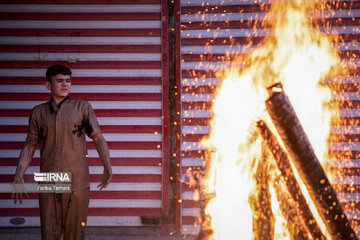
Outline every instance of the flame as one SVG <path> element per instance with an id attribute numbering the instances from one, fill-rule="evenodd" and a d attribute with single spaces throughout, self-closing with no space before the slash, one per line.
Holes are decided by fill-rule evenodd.
<path id="1" fill-rule="evenodd" d="M 239 233 L 239 229 L 248 229 L 248 231 L 242 231 L 241 235 L 246 239 L 250 239 L 252 235 L 252 216 L 250 207 L 248 201 L 249 194 L 254 187 L 253 183 L 253 171 L 247 171 L 252 168 L 250 159 L 257 154 L 259 141 L 249 143 L 249 126 L 259 110 L 255 107 L 248 104 L 257 102 L 260 108 L 263 104 L 256 96 L 255 92 L 247 90 L 252 88 L 250 75 L 241 76 L 247 81 L 238 81 L 239 78 L 238 71 L 232 70 L 224 80 L 222 87 L 218 92 L 213 108 L 214 114 L 214 119 L 211 124 L 211 135 L 206 144 L 215 148 L 213 153 L 210 151 L 212 161 L 208 167 L 206 190 L 207 193 L 215 193 L 217 196 L 211 199 L 206 208 L 206 214 L 214 216 L 211 220 L 213 226 L 217 225 L 217 228 L 213 228 L 215 239 L 231 239 Z"/>
<path id="2" fill-rule="evenodd" d="M 251 197 L 256 187 L 255 175 L 258 163 L 262 157 L 261 150 L 261 140 L 254 126 L 254 120 L 263 119 L 276 132 L 265 109 L 264 101 L 267 97 L 266 88 L 274 83 L 281 82 L 312 144 L 316 154 L 323 165 L 329 160 L 327 153 L 327 141 L 330 131 L 330 121 L 334 114 L 328 107 L 331 97 L 331 92 L 329 88 L 319 82 L 339 65 L 339 58 L 333 48 L 332 40 L 320 32 L 310 21 L 308 13 L 315 10 L 316 1 L 308 1 L 292 0 L 275 2 L 264 20 L 272 22 L 273 36 L 266 38 L 261 46 L 249 54 L 245 59 L 245 66 L 241 69 L 237 68 L 239 60 L 229 69 L 225 70 L 222 74 L 223 83 L 217 90 L 212 109 L 213 117 L 210 124 L 211 130 L 208 138 L 202 140 L 202 144 L 207 150 L 207 165 L 206 174 L 202 182 L 202 190 L 206 196 L 207 202 L 205 212 L 211 232 L 210 239 L 231 239 L 235 237 L 243 239 L 252 239 L 254 230 L 253 221 L 253 213 L 251 209 Z M 276 206 L 272 181 L 270 185 L 272 208 L 275 218 L 275 237 L 282 240 L 290 236 L 284 226 L 283 219 Z M 318 222 L 322 226 L 322 230 L 326 235 L 326 230 L 314 207 L 311 207 Z M 300 182 L 305 197 L 310 201 L 304 185 Z M 269 172 L 271 181 L 275 180 L 276 171 Z"/>

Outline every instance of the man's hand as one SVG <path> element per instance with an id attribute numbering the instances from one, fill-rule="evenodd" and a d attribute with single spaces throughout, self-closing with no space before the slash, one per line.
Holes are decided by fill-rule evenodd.
<path id="1" fill-rule="evenodd" d="M 22 204 L 23 195 L 21 194 L 25 193 L 25 196 L 28 197 L 29 197 L 26 191 L 25 190 L 24 180 L 21 176 L 17 175 L 16 175 L 14 179 L 13 186 L 12 198 L 14 198 L 14 204 L 16 204 L 19 199 L 20 204 Z"/>
<path id="2" fill-rule="evenodd" d="M 104 188 L 106 188 L 109 184 L 112 178 L 112 171 L 111 167 L 107 169 L 104 169 L 103 175 L 103 179 L 102 182 L 96 187 L 99 188 L 100 186 L 100 191 Z"/>

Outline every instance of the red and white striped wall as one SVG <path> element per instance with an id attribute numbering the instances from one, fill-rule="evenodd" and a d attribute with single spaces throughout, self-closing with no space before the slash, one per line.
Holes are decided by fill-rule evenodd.
<path id="1" fill-rule="evenodd" d="M 168 213 L 169 150 L 168 111 L 168 67 L 167 2 L 163 0 L 12 0 L 0 2 L 0 182 L 12 182 L 18 158 L 26 136 L 29 113 L 33 106 L 49 100 L 51 96 L 45 87 L 45 72 L 47 67 L 56 63 L 65 64 L 73 70 L 73 83 L 71 97 L 88 100 L 93 106 L 105 138 L 109 147 L 114 176 L 112 182 L 106 190 L 100 192 L 96 187 L 102 179 L 103 168 L 93 143 L 88 138 L 89 158 L 91 181 L 91 196 L 88 221 L 88 226 L 143 226 L 141 216 L 159 217 Z M 39 226 L 38 194 L 33 194 L 20 205 L 14 205 L 10 194 L 0 193 L 0 227 L 13 226 L 11 219 L 15 217 L 25 218 L 25 222 L 21 226 Z M 39 171 L 39 151 L 37 150 L 25 177 L 26 182 L 33 182 L 33 171 Z"/>
<path id="2" fill-rule="evenodd" d="M 178 106 L 181 138 L 178 144 L 178 162 L 180 166 L 178 174 L 182 181 L 186 182 L 186 172 L 196 170 L 203 167 L 205 150 L 199 146 L 198 141 L 209 133 L 208 123 L 211 117 L 210 109 L 213 98 L 214 89 L 221 81 L 214 76 L 214 71 L 221 69 L 228 60 L 224 54 L 228 53 L 246 53 L 253 48 L 265 37 L 271 34 L 271 28 L 261 28 L 261 22 L 272 1 L 269 0 L 182 0 L 177 2 L 176 10 L 177 14 L 177 73 L 179 94 L 177 106 Z M 360 151 L 359 136 L 360 130 L 357 125 L 360 119 L 359 103 L 360 97 L 358 84 L 360 80 L 359 74 L 360 30 L 360 1 L 349 1 L 337 0 L 333 1 L 327 1 L 328 9 L 323 11 L 321 15 L 324 16 L 322 30 L 330 35 L 334 31 L 338 32 L 341 40 L 338 44 L 334 44 L 334 51 L 338 51 L 344 62 L 349 62 L 350 57 L 355 59 L 352 66 L 348 65 L 350 76 L 337 76 L 336 80 L 331 80 L 335 90 L 340 92 L 345 98 L 334 98 L 342 108 L 338 126 L 333 127 L 332 134 L 346 134 L 340 142 L 332 144 L 329 150 L 336 154 L 337 159 L 332 163 L 332 167 L 341 169 L 346 177 L 334 179 L 338 195 L 356 232 L 359 233 L 358 225 L 360 217 L 359 208 L 360 190 L 360 180 L 359 176 L 360 164 L 359 155 Z M 200 227 L 198 221 L 201 211 L 201 205 L 199 201 L 194 201 L 196 189 L 189 187 L 185 184 L 181 184 L 178 189 L 178 193 L 181 197 L 181 201 L 178 201 L 177 211 L 179 215 L 177 223 L 183 234 L 198 234 Z M 343 151 L 346 147 L 350 147 L 351 154 L 346 155 Z"/>

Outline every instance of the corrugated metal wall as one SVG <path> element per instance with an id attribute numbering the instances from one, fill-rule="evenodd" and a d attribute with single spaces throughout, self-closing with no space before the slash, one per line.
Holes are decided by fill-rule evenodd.
<path id="1" fill-rule="evenodd" d="M 244 46 L 254 46 L 271 32 L 261 28 L 261 20 L 269 8 L 271 1 L 241 0 L 180 0 L 177 5 L 178 41 L 177 51 L 178 55 L 178 61 L 177 76 L 179 80 L 178 87 L 181 93 L 178 99 L 178 110 L 181 114 L 180 120 L 181 137 L 178 154 L 181 167 L 178 174 L 183 182 L 187 180 L 186 171 L 193 172 L 202 167 L 204 162 L 204 150 L 199 146 L 198 141 L 209 133 L 208 123 L 211 117 L 210 109 L 214 90 L 220 81 L 214 76 L 214 71 L 221 69 L 224 61 L 231 61 L 231 53 L 244 53 Z M 335 1 L 327 1 L 326 19 L 320 23 L 329 34 L 333 29 L 339 33 L 340 43 L 335 45 L 335 49 L 346 63 L 351 58 L 355 59 L 352 66 L 348 65 L 350 76 L 338 76 L 334 87 L 335 91 L 344 91 L 345 101 L 338 99 L 341 107 L 349 109 L 341 110 L 341 116 L 338 122 L 339 127 L 333 127 L 332 134 L 344 134 L 345 128 L 349 129 L 344 136 L 341 143 L 331 150 L 338 159 L 334 161 L 332 168 L 343 170 L 344 178 L 335 180 L 339 197 L 356 231 L 359 232 L 358 224 L 359 218 L 359 161 L 358 157 L 360 149 L 358 143 L 359 101 L 358 87 L 359 79 L 358 60 L 360 46 L 359 42 L 360 24 L 360 1 Z M 182 200 L 178 204 L 178 225 L 184 234 L 197 234 L 199 230 L 199 222 L 201 202 L 193 200 L 196 195 L 196 188 L 191 188 L 183 183 L 178 190 Z M 351 141 L 356 143 L 350 145 L 351 155 L 346 155 L 342 151 Z M 225 56 L 228 51 L 230 55 Z"/>
<path id="2" fill-rule="evenodd" d="M 91 196 L 88 221 L 88 226 L 142 226 L 141 216 L 158 216 L 168 211 L 168 129 L 167 26 L 167 2 L 159 0 L 94 0 L 36 1 L 16 0 L 12 1 L 1 1 L 0 12 L 0 182 L 12 182 L 20 151 L 26 136 L 29 113 L 32 107 L 50 99 L 51 95 L 45 88 L 45 72 L 47 67 L 56 63 L 65 64 L 73 70 L 72 92 L 70 97 L 88 100 L 92 104 L 109 147 L 113 169 L 113 179 L 106 191 L 99 192 L 96 187 L 102 179 L 103 168 L 93 143 L 88 139 L 89 157 L 91 180 Z M 15 216 L 24 218 L 26 222 L 20 226 L 40 226 L 37 194 L 33 194 L 20 205 L 14 205 L 10 194 L 0 194 L 0 226 L 13 226 L 9 220 Z M 33 171 L 39 171 L 39 151 L 37 150 L 25 177 L 26 182 L 33 182 Z"/>

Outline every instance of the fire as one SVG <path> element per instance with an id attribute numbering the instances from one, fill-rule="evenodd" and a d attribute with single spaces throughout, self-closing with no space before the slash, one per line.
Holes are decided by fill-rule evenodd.
<path id="1" fill-rule="evenodd" d="M 262 140 L 255 126 L 255 122 L 262 118 L 272 129 L 275 129 L 265 109 L 264 101 L 267 97 L 266 88 L 277 82 L 281 82 L 295 109 L 299 119 L 319 159 L 323 165 L 328 161 L 327 150 L 327 141 L 330 131 L 330 121 L 334 114 L 327 106 L 331 99 L 331 90 L 320 83 L 329 72 L 337 67 L 340 61 L 330 39 L 313 27 L 309 19 L 309 12 L 314 11 L 315 1 L 299 1 L 293 0 L 275 2 L 265 20 L 272 21 L 273 31 L 273 36 L 266 39 L 261 46 L 252 52 L 245 60 L 245 66 L 242 70 L 234 67 L 224 71 L 222 84 L 217 91 L 212 110 L 213 118 L 210 124 L 211 129 L 209 137 L 203 140 L 202 144 L 207 150 L 207 167 L 206 174 L 202 182 L 202 189 L 207 201 L 205 212 L 208 226 L 212 232 L 209 239 L 231 239 L 235 237 L 243 239 L 252 239 L 256 228 L 253 223 L 252 197 L 256 188 L 256 174 L 259 162 L 262 158 L 261 145 Z M 269 167 L 269 190 L 271 197 L 272 210 L 275 218 L 274 236 L 279 239 L 285 239 L 289 234 L 284 224 L 284 220 L 277 206 L 274 187 L 276 181 L 281 182 L 278 172 Z M 327 235 L 326 230 L 320 218 L 312 207 L 314 215 L 324 234 Z M 310 201 L 303 184 L 300 184 L 306 199 Z"/>
<path id="2" fill-rule="evenodd" d="M 259 141 L 253 142 L 248 137 L 251 133 L 247 132 L 249 127 L 256 114 L 261 109 L 256 109 L 256 106 L 250 106 L 249 102 L 258 103 L 258 108 L 262 106 L 254 91 L 247 91 L 252 88 L 250 75 L 241 77 L 248 78 L 245 82 L 238 81 L 238 71 L 232 70 L 224 80 L 223 86 L 218 92 L 216 100 L 213 107 L 214 113 L 214 120 L 211 125 L 211 135 L 206 144 L 214 148 L 214 152 L 208 151 L 212 160 L 208 166 L 206 190 L 209 193 L 214 193 L 217 195 L 207 204 L 206 213 L 211 216 L 212 228 L 217 239 L 230 239 L 234 236 L 239 233 L 239 229 L 248 229 L 241 234 L 249 240 L 252 235 L 252 215 L 248 200 L 249 194 L 254 187 L 252 162 L 247 160 L 257 155 Z"/>

